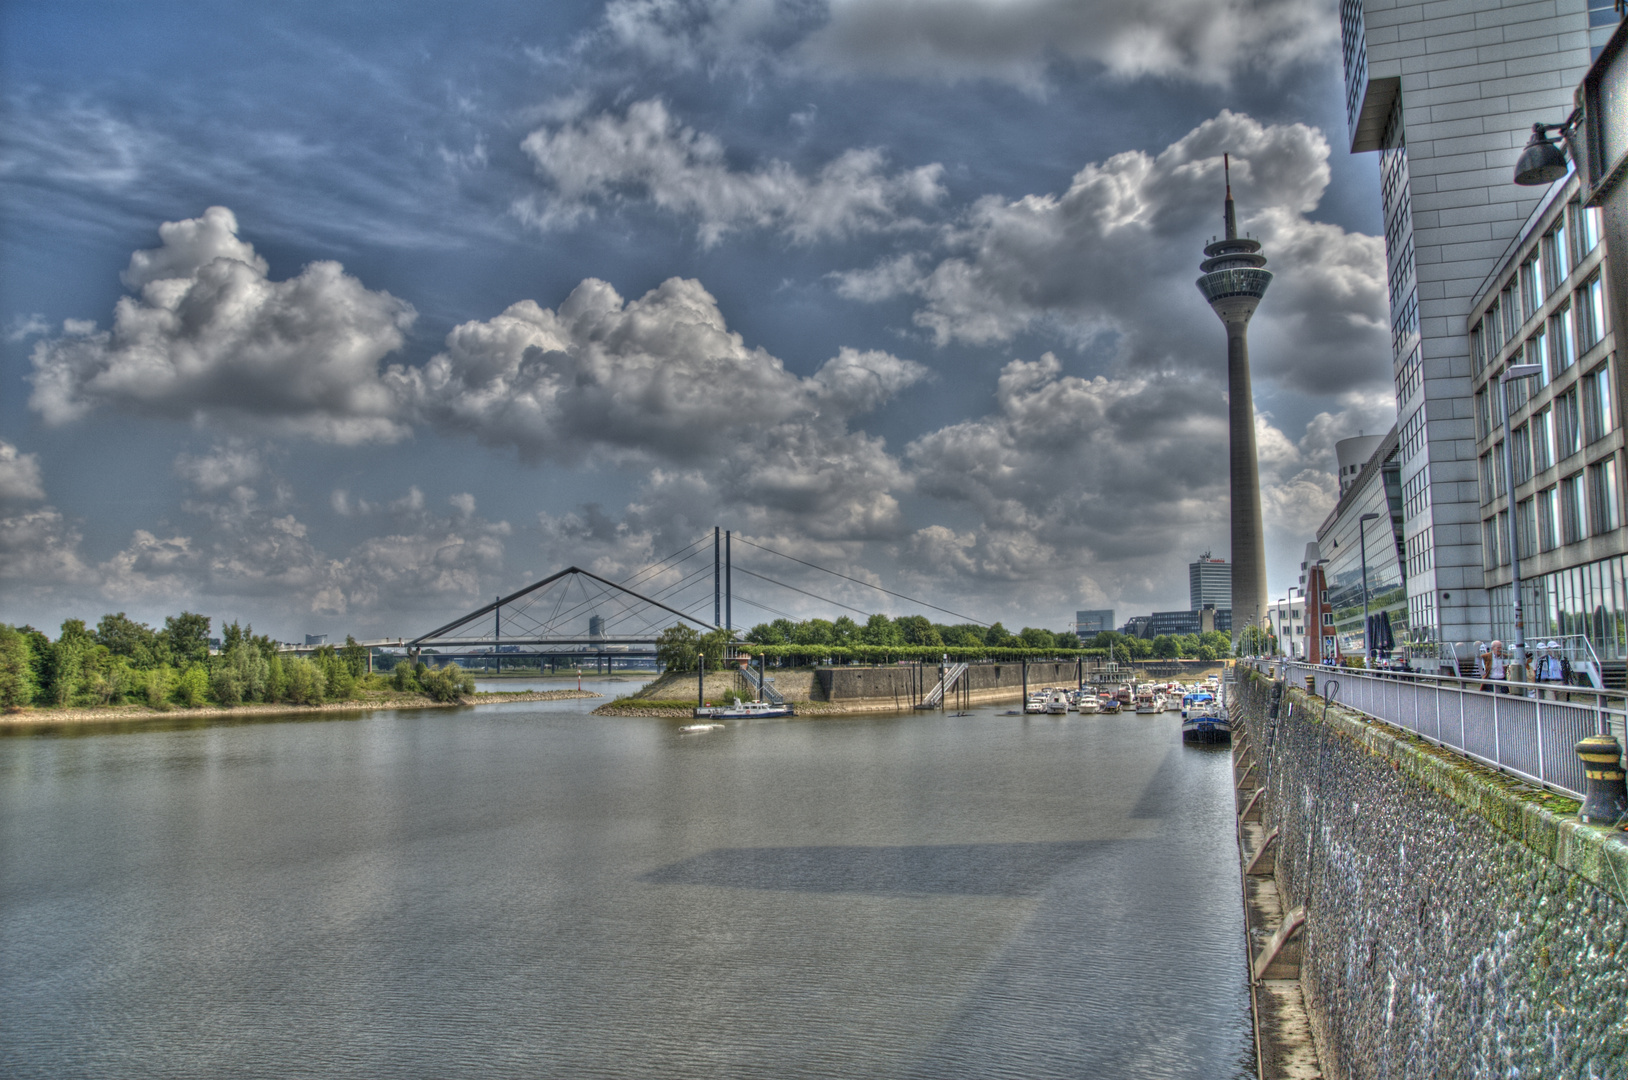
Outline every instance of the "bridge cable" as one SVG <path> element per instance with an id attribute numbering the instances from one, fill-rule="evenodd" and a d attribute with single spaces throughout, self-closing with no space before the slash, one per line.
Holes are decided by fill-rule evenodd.
<path id="1" fill-rule="evenodd" d="M 767 547 L 753 542 L 738 534 L 735 539 L 742 543 L 800 564 L 864 586 L 933 610 L 945 613 L 975 624 L 986 627 L 991 625 L 966 615 L 878 586 L 855 577 L 850 576 Z M 858 610 L 853 607 L 849 610 Z M 816 599 L 825 599 L 820 597 Z"/>
<path id="2" fill-rule="evenodd" d="M 798 592 L 826 603 L 835 605 L 868 617 L 871 613 L 864 610 L 814 593 L 762 575 L 738 566 L 733 569 L 772 584 Z"/>

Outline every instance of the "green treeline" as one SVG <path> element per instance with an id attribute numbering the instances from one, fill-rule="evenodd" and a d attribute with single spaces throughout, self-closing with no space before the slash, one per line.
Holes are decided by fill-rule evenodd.
<path id="1" fill-rule="evenodd" d="M 1229 635 L 1217 631 L 1192 635 L 1165 635 L 1149 640 L 1106 631 L 1083 643 L 1074 633 L 1026 627 L 1014 635 L 998 623 L 988 627 L 972 624 L 939 625 L 920 615 L 894 618 L 874 613 L 863 625 L 846 616 L 830 621 L 816 618 L 797 622 L 784 618 L 754 626 L 742 639 L 734 640 L 721 629 L 703 634 L 680 624 L 663 631 L 657 642 L 658 658 L 668 670 L 694 670 L 699 653 L 711 670 L 722 666 L 728 647 L 737 647 L 788 666 L 828 662 L 890 663 L 901 660 L 938 660 L 947 654 L 952 661 L 1093 657 L 1114 657 L 1119 660 L 1184 658 L 1213 661 L 1232 653 Z"/>
<path id="2" fill-rule="evenodd" d="M 473 691 L 473 679 L 454 665 L 436 670 L 399 663 L 393 676 L 367 675 L 368 651 L 348 636 L 344 647 L 323 646 L 309 658 L 282 655 L 271 639 L 235 622 L 223 628 L 219 652 L 210 652 L 210 618 L 189 612 L 167 618 L 161 630 L 130 619 L 122 613 L 105 615 L 92 630 L 80 619 L 65 620 L 56 641 L 30 626 L 0 626 L 0 707 L 144 705 L 156 709 L 254 703 L 309 705 L 358 699 L 367 691 L 399 690 L 447 701 Z"/>

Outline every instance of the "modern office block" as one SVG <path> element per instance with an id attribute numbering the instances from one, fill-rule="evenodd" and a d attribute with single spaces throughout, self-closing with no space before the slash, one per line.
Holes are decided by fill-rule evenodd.
<path id="1" fill-rule="evenodd" d="M 1451 0 L 1425 4 L 1388 0 L 1342 0 L 1340 11 L 1351 151 L 1379 153 L 1389 285 L 1392 361 L 1397 408 L 1410 633 L 1415 640 L 1469 641 L 1487 634 L 1490 615 L 1483 580 L 1482 537 L 1471 358 L 1466 330 L 1473 300 L 1544 194 L 1511 184 L 1512 168 L 1535 121 L 1559 122 L 1571 111 L 1573 89 L 1618 21 L 1610 0 Z"/>

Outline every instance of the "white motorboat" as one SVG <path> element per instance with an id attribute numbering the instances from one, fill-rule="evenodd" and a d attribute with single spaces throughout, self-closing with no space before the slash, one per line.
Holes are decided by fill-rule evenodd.
<path id="1" fill-rule="evenodd" d="M 710 719 L 714 720 L 772 718 L 794 716 L 795 712 L 790 703 L 778 705 L 770 702 L 758 700 L 744 702 L 735 697 L 733 705 L 704 705 L 693 710 L 693 716 L 698 719 Z"/>
<path id="2" fill-rule="evenodd" d="M 1030 694 L 1024 704 L 1023 711 L 1027 714 L 1044 714 L 1047 710 L 1047 701 L 1049 694 L 1049 690 L 1040 690 Z"/>
<path id="3" fill-rule="evenodd" d="M 1048 715 L 1066 715 L 1069 707 L 1069 701 L 1066 691 L 1059 689 L 1053 689 L 1048 694 L 1045 700 L 1045 710 Z"/>
<path id="4" fill-rule="evenodd" d="M 691 734 L 702 733 L 722 729 L 727 725 L 720 723 L 712 722 L 687 725 L 683 726 L 678 729 L 681 734 Z"/>

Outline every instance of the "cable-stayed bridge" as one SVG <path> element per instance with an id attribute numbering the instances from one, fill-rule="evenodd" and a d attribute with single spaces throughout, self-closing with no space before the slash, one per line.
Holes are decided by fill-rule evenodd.
<path id="1" fill-rule="evenodd" d="M 690 625 L 700 632 L 734 628 L 734 603 L 795 621 L 798 617 L 733 589 L 735 573 L 753 579 L 752 593 L 759 596 L 772 587 L 790 591 L 862 617 L 871 613 L 764 573 L 769 561 L 755 558 L 760 570 L 734 564 L 735 543 L 963 621 L 985 626 L 983 622 L 716 529 L 620 581 L 613 581 L 574 565 L 494 600 L 414 638 L 374 643 L 416 658 L 422 654 L 503 668 L 591 661 L 598 667 L 654 660 L 657 635 L 676 623 Z"/>

